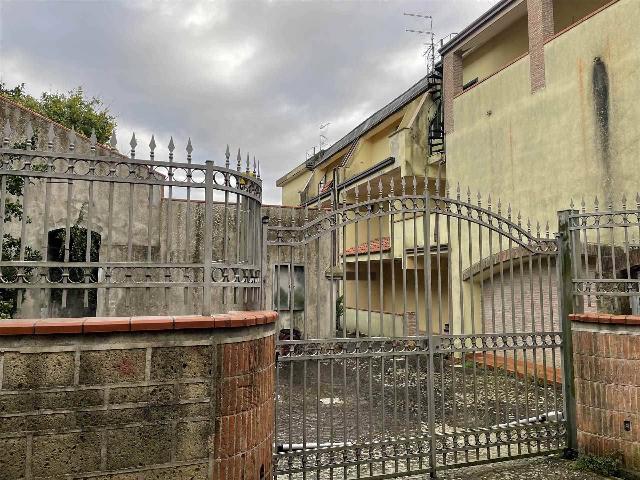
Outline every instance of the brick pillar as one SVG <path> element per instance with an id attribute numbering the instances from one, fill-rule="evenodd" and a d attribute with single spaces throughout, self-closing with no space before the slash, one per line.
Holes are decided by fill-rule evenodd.
<path id="1" fill-rule="evenodd" d="M 443 60 L 444 92 L 444 119 L 445 133 L 452 133 L 454 129 L 453 106 L 453 101 L 455 97 L 463 91 L 463 79 L 462 56 L 461 52 L 450 52 L 445 55 Z"/>
<path id="2" fill-rule="evenodd" d="M 535 92 L 545 86 L 545 70 L 544 47 L 545 42 L 554 35 L 553 5 L 553 0 L 527 0 L 530 70 L 531 92 Z"/>

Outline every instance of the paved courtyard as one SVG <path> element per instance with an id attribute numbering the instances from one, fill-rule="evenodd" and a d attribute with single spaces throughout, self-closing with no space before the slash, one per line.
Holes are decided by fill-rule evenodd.
<path id="1" fill-rule="evenodd" d="M 554 456 L 547 456 L 527 459 L 521 459 L 474 467 L 467 467 L 442 473 L 440 479 L 445 480 L 550 480 L 598 480 L 609 478 L 589 472 L 578 471 L 573 468 L 573 463 Z M 414 477 L 415 480 L 421 477 Z"/>

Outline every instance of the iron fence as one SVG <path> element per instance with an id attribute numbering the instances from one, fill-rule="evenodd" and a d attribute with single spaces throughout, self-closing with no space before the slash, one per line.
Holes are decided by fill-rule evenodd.
<path id="1" fill-rule="evenodd" d="M 104 155 L 98 153 L 95 135 L 89 140 L 88 153 L 77 153 L 76 143 L 81 140 L 71 130 L 65 152 L 55 147 L 56 139 L 51 125 L 46 140 L 28 124 L 24 132 L 13 131 L 7 119 L 0 151 L 0 241 L 2 256 L 0 263 L 0 295 L 3 316 L 32 317 L 58 317 L 172 314 L 210 314 L 234 309 L 255 308 L 261 305 L 261 222 L 260 213 L 262 184 L 257 163 L 242 159 L 239 151 L 234 166 L 228 148 L 220 166 L 209 160 L 202 164 L 192 162 L 192 140 L 187 143 L 185 160 L 177 161 L 173 139 L 169 142 L 167 159 L 157 159 L 155 138 L 150 138 L 148 159 L 136 158 L 137 139 L 132 135 L 128 156 L 117 153 L 115 132 Z"/>
<path id="2" fill-rule="evenodd" d="M 264 285 L 273 308 L 279 310 L 277 352 L 275 429 L 276 433 L 275 472 L 277 478 L 342 479 L 387 478 L 436 472 L 448 468 L 560 450 L 565 447 L 566 431 L 562 356 L 565 337 L 558 312 L 556 261 L 558 243 L 547 227 L 525 221 L 505 204 L 451 190 L 443 182 L 411 177 L 397 177 L 394 171 L 334 193 L 316 204 L 316 208 L 276 215 L 267 229 L 268 264 L 273 268 L 272 280 Z"/>
<path id="3" fill-rule="evenodd" d="M 575 312 L 590 311 L 614 314 L 640 314 L 640 194 L 634 198 L 634 203 L 630 204 L 624 195 L 617 203 L 610 199 L 603 206 L 596 197 L 589 207 L 583 199 L 579 209 L 574 209 L 573 203 L 568 218 L 568 227 L 571 234 L 572 293 L 574 297 Z"/>

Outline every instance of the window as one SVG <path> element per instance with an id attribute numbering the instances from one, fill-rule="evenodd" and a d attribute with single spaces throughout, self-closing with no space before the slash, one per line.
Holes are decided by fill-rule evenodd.
<path id="1" fill-rule="evenodd" d="M 304 266 L 296 265 L 293 266 L 293 275 L 291 279 L 293 293 L 289 290 L 290 280 L 290 276 L 289 271 L 290 265 L 285 264 L 274 266 L 273 286 L 274 294 L 274 309 L 281 310 L 291 310 L 290 303 L 292 299 L 293 310 L 304 310 L 305 300 L 305 281 Z"/>

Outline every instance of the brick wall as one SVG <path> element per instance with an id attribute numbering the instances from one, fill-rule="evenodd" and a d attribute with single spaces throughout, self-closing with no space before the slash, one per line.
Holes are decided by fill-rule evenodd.
<path id="1" fill-rule="evenodd" d="M 111 480 L 180 479 L 267 479 L 271 473 L 272 418 L 274 383 L 274 312 L 243 312 L 209 317 L 151 317 L 0 321 L 0 479 L 7 480 L 47 478 L 102 478 Z"/>
<path id="2" fill-rule="evenodd" d="M 561 330 L 559 314 L 555 263 L 546 259 L 540 260 L 535 257 L 529 266 L 529 257 L 524 257 L 521 262 L 520 258 L 513 259 L 513 269 L 509 261 L 493 268 L 494 276 L 484 280 L 482 286 L 482 312 L 485 333 L 534 332 L 557 332 Z M 560 382 L 561 358 L 560 348 L 540 348 L 527 353 L 526 362 L 535 362 L 549 370 L 548 377 Z M 517 350 L 517 362 L 526 361 L 521 350 Z M 514 353 L 508 352 L 508 357 Z"/>
<path id="3" fill-rule="evenodd" d="M 263 479 L 271 478 L 271 461 L 273 441 L 273 402 L 275 378 L 275 352 L 274 335 L 260 339 L 225 345 L 218 351 L 220 370 L 219 384 L 222 386 L 219 392 L 220 405 L 215 427 L 215 462 L 213 478 L 236 480 Z"/>
<path id="4" fill-rule="evenodd" d="M 445 133 L 449 134 L 454 131 L 454 97 L 463 92 L 463 73 L 462 54 L 458 52 L 450 52 L 445 55 L 443 61 L 443 92 L 444 123 Z"/>
<path id="5" fill-rule="evenodd" d="M 574 367 L 577 411 L 578 443 L 581 451 L 597 455 L 610 454 L 616 452 L 622 453 L 625 468 L 640 472 L 640 317 L 588 313 L 573 316 Z"/>
<path id="6" fill-rule="evenodd" d="M 545 42 L 551 38 L 554 34 L 553 0 L 527 0 L 530 66 L 531 91 L 534 92 L 545 86 L 545 70 L 544 47 Z"/>

